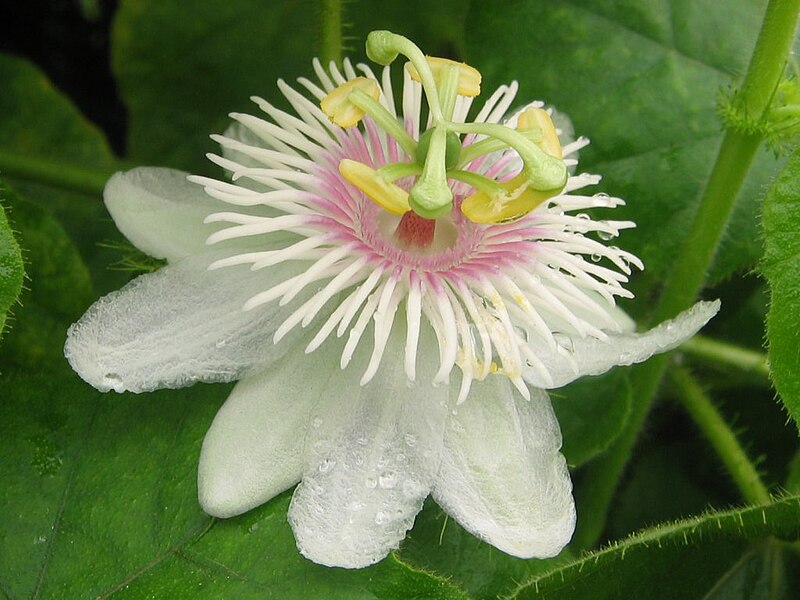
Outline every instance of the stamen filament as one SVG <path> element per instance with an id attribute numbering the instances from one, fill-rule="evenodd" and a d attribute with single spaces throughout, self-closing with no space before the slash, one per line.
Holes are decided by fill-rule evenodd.
<path id="1" fill-rule="evenodd" d="M 472 133 L 486 135 L 501 140 L 518 152 L 524 163 L 524 173 L 531 186 L 535 189 L 541 191 L 546 191 L 564 188 L 567 178 L 566 166 L 562 159 L 551 156 L 520 132 L 503 125 L 487 123 L 448 123 L 447 128 L 458 133 Z"/>
<path id="2" fill-rule="evenodd" d="M 460 74 L 459 69 L 455 64 L 444 64 L 441 69 L 439 83 L 437 87 L 440 96 L 441 108 L 444 119 L 448 121 L 452 119 L 454 109 L 458 91 L 458 86 Z"/>
<path id="3" fill-rule="evenodd" d="M 408 156 L 415 157 L 417 146 L 417 142 L 407 133 L 398 120 L 396 116 L 392 115 L 386 108 L 367 94 L 360 90 L 356 89 L 351 92 L 348 96 L 349 101 L 368 115 L 381 127 L 395 139 Z"/>
<path id="4" fill-rule="evenodd" d="M 458 167 L 463 167 L 479 157 L 508 148 L 508 144 L 501 140 L 490 137 L 470 144 L 462 148 L 459 157 Z M 534 143 L 539 144 L 543 138 L 541 132 L 538 128 L 534 129 L 516 130 L 521 134 Z"/>
<path id="5" fill-rule="evenodd" d="M 447 171 L 448 178 L 463 182 L 479 191 L 483 192 L 489 195 L 500 194 L 505 193 L 505 189 L 501 184 L 494 180 L 486 177 L 478 173 L 463 170 L 454 169 Z"/>
<path id="6" fill-rule="evenodd" d="M 408 176 L 419 176 L 422 172 L 422 167 L 416 163 L 410 163 L 401 162 L 388 164 L 378 169 L 377 172 L 386 182 L 393 182 L 401 178 Z"/>

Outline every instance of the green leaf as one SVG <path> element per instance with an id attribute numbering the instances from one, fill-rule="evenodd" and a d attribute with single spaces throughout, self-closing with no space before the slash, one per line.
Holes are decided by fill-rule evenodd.
<path id="1" fill-rule="evenodd" d="M 475 537 L 446 515 L 433 501 L 429 500 L 416 520 L 415 525 L 402 545 L 400 555 L 413 564 L 421 565 L 445 576 L 476 599 L 494 599 L 512 592 L 520 581 L 525 581 L 535 574 L 540 574 L 574 559 L 569 550 L 563 551 L 557 558 L 544 560 L 525 560 L 508 555 Z"/>
<path id="2" fill-rule="evenodd" d="M 570 467 L 577 467 L 606 450 L 616 438 L 627 421 L 631 410 L 632 393 L 628 378 L 627 370 L 618 368 L 602 376 L 582 378 L 563 388 L 550 392 L 555 412 L 562 430 L 563 442 L 563 451 Z"/>
<path id="3" fill-rule="evenodd" d="M 467 20 L 467 59 L 484 73 L 486 90 L 516 78 L 520 80 L 519 102 L 541 99 L 570 115 L 577 133 L 590 137 L 593 143 L 581 153 L 581 169 L 603 175 L 602 191 L 625 198 L 629 207 L 616 210 L 613 218 L 632 219 L 638 227 L 621 235 L 619 245 L 641 256 L 647 268 L 640 284 L 647 289 L 667 273 L 691 221 L 722 136 L 715 112 L 717 94 L 743 72 L 754 43 L 765 1 L 759 0 L 632 2 L 625 0 L 592 0 L 581 2 L 514 1 L 500 4 L 489 2 L 474 2 Z M 750 174 L 710 275 L 715 281 L 756 260 L 760 254 L 755 220 L 762 186 L 774 169 L 775 160 L 763 152 Z"/>
<path id="4" fill-rule="evenodd" d="M 444 600 L 463 600 L 467 597 L 450 583 L 412 566 L 396 555 L 371 568 L 355 571 L 320 567 L 299 556 L 286 517 L 288 493 L 241 517 L 222 521 L 211 519 L 199 509 L 196 493 L 196 464 L 204 434 L 231 386 L 205 386 L 137 395 L 103 395 L 92 390 L 65 368 L 48 374 L 6 373 L 3 382 L 4 419 L 0 420 L 0 479 L 0 583 L 8 597 L 77 598 L 113 597 L 132 598 L 371 598 L 434 598 Z"/>
<path id="5" fill-rule="evenodd" d="M 800 425 L 800 345 L 797 340 L 800 329 L 800 151 L 796 151 L 769 191 L 764 203 L 762 218 L 764 234 L 764 256 L 761 267 L 769 282 L 771 291 L 771 303 L 767 319 L 767 335 L 769 346 L 769 358 L 773 381 L 783 403 L 796 425 Z"/>
<path id="6" fill-rule="evenodd" d="M 108 283 L 103 282 L 101 288 L 109 291 L 123 280 L 119 277 L 107 277 L 106 265 L 118 258 L 114 253 L 97 246 L 103 240 L 120 239 L 101 201 L 101 190 L 108 175 L 118 168 L 118 162 L 110 150 L 103 134 L 83 116 L 67 97 L 57 90 L 41 71 L 26 60 L 0 53 L 0 79 L 3 83 L 3 92 L 0 96 L 0 173 L 20 194 L 46 208 L 47 212 L 57 217 L 76 244 L 83 257 Z"/>
<path id="7" fill-rule="evenodd" d="M 218 149 L 208 138 L 209 133 L 222 133 L 231 121 L 227 115 L 232 111 L 256 112 L 255 106 L 247 99 L 256 94 L 280 105 L 286 104 L 274 82 L 280 77 L 292 85 L 298 76 L 313 77 L 311 59 L 319 53 L 317 30 L 317 1 L 297 0 L 253 4 L 248 0 L 212 0 L 193 6 L 188 19 L 186 4 L 177 0 L 128 0 L 122 2 L 115 19 L 112 43 L 113 66 L 130 116 L 129 153 L 132 160 L 199 171 L 208 171 L 210 166 L 203 153 Z M 363 59 L 365 36 L 372 29 L 390 29 L 412 36 L 430 52 L 450 53 L 460 41 L 465 11 L 456 0 L 432 4 L 421 0 L 399 3 L 385 3 L 378 12 L 365 1 L 343 3 L 347 47 L 345 55 Z"/>
<path id="8" fill-rule="evenodd" d="M 3 83 L 3 93 L 0 98 L 0 149 L 31 158 L 65 162 L 67 165 L 111 169 L 114 159 L 103 134 L 82 115 L 69 99 L 56 89 L 43 73 L 27 60 L 6 54 L 0 53 L 0 79 Z"/>
<path id="9" fill-rule="evenodd" d="M 2 338 L 5 328 L 7 315 L 11 307 L 17 299 L 22 289 L 24 271 L 21 251 L 8 220 L 6 216 L 4 204 L 0 202 L 0 338 Z M 0 188 L 0 193 L 7 197 L 8 192 Z"/>
<path id="10" fill-rule="evenodd" d="M 215 0 L 194 4 L 190 9 L 180 0 L 131 0 L 121 3 L 115 18 L 113 33 L 112 62 L 130 116 L 129 151 L 132 160 L 193 170 L 209 169 L 203 152 L 217 149 L 207 136 L 211 133 L 222 133 L 229 123 L 228 113 L 237 110 L 254 110 L 248 99 L 251 95 L 275 96 L 275 81 L 280 77 L 290 80 L 299 75 L 308 73 L 314 52 L 314 3 L 309 0 L 255 4 L 246 0 Z"/>
<path id="11" fill-rule="evenodd" d="M 771 568 L 774 560 L 759 553 L 779 551 L 790 565 L 797 564 L 788 545 L 779 544 L 774 540 L 759 546 L 760 541 L 772 536 L 787 542 L 795 542 L 800 536 L 800 497 L 792 496 L 763 507 L 754 507 L 707 514 L 683 521 L 646 530 L 608 548 L 590 554 L 546 574 L 533 578 L 519 587 L 512 597 L 521 600 L 527 598 L 559 598 L 600 600 L 624 597 L 631 598 L 648 598 L 657 590 L 658 598 L 752 598 L 754 590 L 771 598 L 789 598 L 797 575 L 790 570 L 780 573 Z"/>
<path id="12" fill-rule="evenodd" d="M 74 244 L 56 220 L 36 205 L 21 197 L 6 187 L 6 199 L 13 212 L 14 221 L 25 249 L 28 268 L 26 287 L 20 298 L 20 307 L 15 311 L 16 325 L 0 348 L 0 358 L 10 364 L 22 365 L 35 369 L 47 369 L 64 363 L 63 346 L 68 325 L 79 317 L 92 300 L 93 294 L 89 273 Z"/>

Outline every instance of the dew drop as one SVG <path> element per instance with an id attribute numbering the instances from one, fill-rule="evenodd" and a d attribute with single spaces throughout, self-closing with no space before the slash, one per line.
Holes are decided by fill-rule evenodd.
<path id="1" fill-rule="evenodd" d="M 379 476 L 379 484 L 381 488 L 388 489 L 392 489 L 396 486 L 398 477 L 396 473 L 392 471 L 386 471 Z"/>
<path id="2" fill-rule="evenodd" d="M 380 511 L 376 513 L 374 520 L 376 524 L 380 525 L 386 523 L 389 519 L 389 515 L 382 511 Z"/>
<path id="3" fill-rule="evenodd" d="M 364 508 L 364 504 L 362 502 L 358 501 L 353 501 L 349 503 L 348 503 L 346 507 L 348 511 L 355 512 L 359 511 Z"/>
<path id="4" fill-rule="evenodd" d="M 405 462 L 406 458 L 406 455 L 402 453 L 399 453 L 396 455 L 396 459 L 398 463 L 400 463 Z"/>
<path id="5" fill-rule="evenodd" d="M 365 479 L 365 486 L 370 489 L 373 489 L 377 487 L 377 481 L 375 478 L 369 477 Z"/>
<path id="6" fill-rule="evenodd" d="M 311 489 L 312 493 L 319 496 L 323 494 L 325 490 L 323 486 L 316 484 L 318 485 L 312 485 Z"/>
<path id="7" fill-rule="evenodd" d="M 553 332 L 553 338 L 558 346 L 563 349 L 570 353 L 574 352 L 574 344 L 571 336 L 564 333 L 558 332 Z"/>
<path id="8" fill-rule="evenodd" d="M 329 458 L 325 458 L 319 465 L 318 470 L 322 473 L 327 473 L 335 466 L 336 462 L 335 460 Z"/>
<path id="9" fill-rule="evenodd" d="M 597 232 L 598 237 L 602 240 L 607 241 L 612 239 L 616 237 L 616 234 L 612 232 L 602 230 Z"/>
<path id="10" fill-rule="evenodd" d="M 417 439 L 415 435 L 410 433 L 406 433 L 408 434 L 405 434 L 405 442 L 407 446 L 412 447 L 416 446 L 417 442 Z"/>
<path id="11" fill-rule="evenodd" d="M 580 213 L 576 215 L 575 214 L 576 218 L 583 220 L 591 220 L 591 218 L 588 214 L 584 213 Z"/>
<path id="12" fill-rule="evenodd" d="M 216 342 L 215 345 L 216 348 L 222 348 L 226 346 L 227 342 L 228 341 L 223 339 Z"/>
<path id="13" fill-rule="evenodd" d="M 598 207 L 609 207 L 611 204 L 610 200 L 610 196 L 606 193 L 598 193 L 593 196 L 593 206 Z"/>
<path id="14" fill-rule="evenodd" d="M 356 440 L 357 444 L 362 445 L 360 446 L 365 446 L 369 443 L 368 442 L 367 438 L 363 437 L 361 437 Z"/>
<path id="15" fill-rule="evenodd" d="M 591 261 L 597 263 L 598 261 L 599 263 L 602 258 L 601 254 L 595 253 L 590 256 Z"/>
<path id="16" fill-rule="evenodd" d="M 106 373 L 103 377 L 102 384 L 103 386 L 115 391 L 120 392 L 124 391 L 124 387 L 122 379 L 118 374 L 114 373 Z"/>

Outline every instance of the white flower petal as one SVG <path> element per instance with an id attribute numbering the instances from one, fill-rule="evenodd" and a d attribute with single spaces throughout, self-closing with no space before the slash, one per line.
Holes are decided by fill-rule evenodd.
<path id="1" fill-rule="evenodd" d="M 580 377 L 588 375 L 600 375 L 616 365 L 629 365 L 641 362 L 658 353 L 666 352 L 673 349 L 691 337 L 709 321 L 720 309 L 720 302 L 699 302 L 673 319 L 662 323 L 649 331 L 640 334 L 632 333 L 610 334 L 607 342 L 588 337 L 584 339 L 573 337 L 566 341 L 560 349 L 560 353 L 553 353 L 551 349 L 542 344 L 532 345 L 532 350 L 539 358 L 552 377 L 553 382 L 550 386 L 535 369 L 529 368 L 523 369 L 523 377 L 529 385 L 546 388 L 555 388 L 563 386 Z"/>
<path id="2" fill-rule="evenodd" d="M 204 224 L 203 220 L 209 214 L 219 210 L 220 203 L 207 196 L 201 186 L 187 181 L 187 173 L 171 169 L 143 167 L 115 174 L 107 183 L 104 192 L 105 203 L 119 230 L 138 248 L 149 255 L 173 262 L 187 256 L 206 251 L 205 239 L 220 227 Z"/>
<path id="3" fill-rule="evenodd" d="M 331 394 L 320 403 L 307 437 L 306 452 L 307 468 L 292 500 L 289 517 L 300 552 L 309 559 L 324 565 L 351 568 L 361 568 L 379 561 L 401 542 L 429 492 L 438 464 L 448 393 L 447 386 L 432 387 L 430 383 L 435 372 L 435 361 L 425 360 L 419 367 L 421 383 L 405 385 L 402 335 L 393 333 L 382 364 L 374 379 L 362 388 L 358 381 L 371 353 L 366 344 L 361 344 L 349 370 L 335 372 L 326 384 Z M 429 332 L 420 339 L 421 357 L 436 355 L 436 344 Z"/>
<path id="4" fill-rule="evenodd" d="M 292 307 L 278 308 L 274 303 L 246 313 L 241 307 L 252 295 L 268 287 L 274 279 L 280 280 L 296 273 L 303 266 L 297 264 L 281 265 L 270 271 L 269 276 L 256 276 L 246 265 L 208 271 L 207 266 L 214 256 L 188 258 L 137 278 L 121 289 L 99 299 L 68 331 L 65 354 L 73 369 L 86 381 L 101 391 L 110 390 L 140 392 L 165 387 L 183 387 L 199 381 L 230 381 L 240 378 L 256 367 L 270 363 L 286 352 L 290 344 L 273 345 L 269 340 L 282 321 L 291 311 Z"/>
<path id="5" fill-rule="evenodd" d="M 446 425 L 440 470 L 432 495 L 442 508 L 470 532 L 509 554 L 525 558 L 555 556 L 569 542 L 575 527 L 575 508 L 571 492 L 572 487 L 565 459 L 560 452 L 561 434 L 547 394 L 542 390 L 532 388 L 529 402 L 520 397 L 507 378 L 493 375 L 482 381 L 474 381 L 470 397 L 449 416 Z"/>
<path id="6" fill-rule="evenodd" d="M 237 515 L 256 507 L 299 482 L 305 465 L 304 444 L 314 405 L 325 393 L 327 377 L 320 375 L 320 365 L 336 368 L 340 349 L 331 344 L 325 344 L 314 357 L 296 356 L 298 346 L 269 369 L 239 382 L 216 416 L 204 440 L 199 463 L 198 488 L 200 504 L 209 515 L 225 518 Z"/>

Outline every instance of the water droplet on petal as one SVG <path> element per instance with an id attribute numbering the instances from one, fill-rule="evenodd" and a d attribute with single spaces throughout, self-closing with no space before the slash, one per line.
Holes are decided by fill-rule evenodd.
<path id="1" fill-rule="evenodd" d="M 327 473 L 335 466 L 336 462 L 335 460 L 329 458 L 325 458 L 319 465 L 318 470 L 322 473 Z"/>
<path id="2" fill-rule="evenodd" d="M 409 447 L 413 447 L 416 445 L 417 441 L 416 437 L 414 434 L 408 433 L 406 434 L 405 435 L 405 442 Z"/>
<path id="3" fill-rule="evenodd" d="M 354 512 L 360 511 L 364 506 L 363 502 L 357 501 L 352 501 L 346 506 L 347 510 Z"/>
<path id="4" fill-rule="evenodd" d="M 593 196 L 593 205 L 596 207 L 609 207 L 611 204 L 609 195 L 605 193 L 598 193 Z"/>
<path id="5" fill-rule="evenodd" d="M 374 519 L 375 523 L 379 525 L 383 524 L 389 520 L 389 516 L 384 512 L 382 511 L 378 511 L 380 512 L 377 512 Z"/>
<path id="6" fill-rule="evenodd" d="M 396 486 L 398 477 L 396 473 L 392 471 L 387 471 L 379 476 L 379 484 L 382 488 L 387 489 L 392 489 Z"/>
<path id="7" fill-rule="evenodd" d="M 615 233 L 601 230 L 597 232 L 598 237 L 602 240 L 607 241 L 612 239 L 617 236 L 616 235 Z"/>
<path id="8" fill-rule="evenodd" d="M 365 486 L 368 488 L 372 489 L 376 488 L 377 484 L 377 480 L 375 478 L 369 477 L 365 479 Z"/>
<path id="9" fill-rule="evenodd" d="M 595 253 L 590 256 L 591 260 L 596 263 L 600 261 L 602 258 L 601 254 Z"/>
<path id="10" fill-rule="evenodd" d="M 514 330 L 519 339 L 527 344 L 529 341 L 529 334 L 528 330 L 519 326 L 514 326 Z"/>
<path id="11" fill-rule="evenodd" d="M 591 218 L 588 214 L 584 213 L 580 213 L 576 215 L 575 214 L 576 218 L 583 220 L 591 220 Z"/>
<path id="12" fill-rule="evenodd" d="M 570 353 L 574 352 L 574 344 L 571 336 L 564 333 L 558 332 L 553 332 L 553 338 L 558 346 L 562 349 Z"/>
<path id="13" fill-rule="evenodd" d="M 124 390 L 122 379 L 118 374 L 114 373 L 106 373 L 103 377 L 102 384 L 103 386 L 115 391 L 120 392 Z"/>

